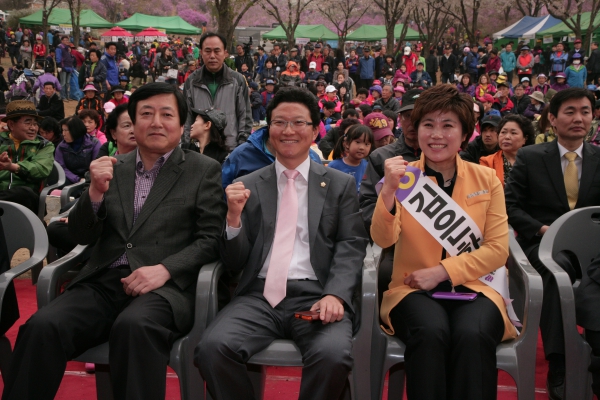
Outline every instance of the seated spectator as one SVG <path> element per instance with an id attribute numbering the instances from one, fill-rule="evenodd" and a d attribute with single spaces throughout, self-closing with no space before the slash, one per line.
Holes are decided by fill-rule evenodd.
<path id="1" fill-rule="evenodd" d="M 426 88 L 432 85 L 432 79 L 430 75 L 424 70 L 424 63 L 418 60 L 416 70 L 410 74 L 410 78 L 413 83 L 414 87 L 421 87 Z"/>
<path id="2" fill-rule="evenodd" d="M 524 113 L 530 104 L 530 97 L 525 91 L 525 87 L 521 84 L 517 84 L 514 88 L 514 96 L 511 97 L 511 101 L 513 102 L 514 106 L 513 112 L 520 115 L 524 115 Z"/>
<path id="3" fill-rule="evenodd" d="M 347 129 L 354 124 L 360 124 L 358 117 L 358 112 L 354 109 L 347 109 L 342 115 L 343 118 L 337 126 L 331 128 L 323 138 L 319 141 L 318 146 L 319 150 L 322 152 L 324 159 L 331 159 L 330 156 L 340 137 L 343 136 Z"/>
<path id="4" fill-rule="evenodd" d="M 553 128 L 550 122 L 548 117 L 549 111 L 549 107 L 546 106 L 542 112 L 539 119 L 533 123 L 537 134 L 535 143 L 538 144 L 549 142 L 556 140 L 556 136 Z"/>
<path id="5" fill-rule="evenodd" d="M 125 104 L 129 101 L 128 97 L 124 96 L 125 91 L 124 89 L 120 87 L 116 87 L 111 91 L 112 95 L 112 99 L 107 102 L 112 103 L 116 106 L 123 104 Z"/>
<path id="6" fill-rule="evenodd" d="M 52 143 L 55 147 L 54 152 L 58 146 L 63 139 L 62 134 L 62 130 L 57 120 L 52 117 L 45 117 L 39 124 L 38 134 L 44 138 Z"/>
<path id="7" fill-rule="evenodd" d="M 535 132 L 530 120 L 517 114 L 508 115 L 501 120 L 498 127 L 498 143 L 500 150 L 491 155 L 479 158 L 480 164 L 494 169 L 503 187 L 515 162 L 517 151 L 523 147 L 529 145 L 534 144 L 535 138 Z"/>
<path id="8" fill-rule="evenodd" d="M 94 110 L 81 110 L 77 116 L 85 123 L 87 133 L 91 136 L 97 138 L 101 144 L 107 143 L 107 139 L 104 132 L 100 131 L 99 128 L 101 121 L 101 116 Z"/>
<path id="9" fill-rule="evenodd" d="M 467 145 L 465 150 L 460 151 L 460 156 L 462 160 L 478 164 L 481 157 L 484 157 L 493 154 L 499 150 L 498 141 L 498 126 L 502 117 L 490 115 L 485 117 L 481 121 L 481 134 L 478 136 Z"/>
<path id="10" fill-rule="evenodd" d="M 96 157 L 101 146 L 97 138 L 90 136 L 86 131 L 86 126 L 80 118 L 76 117 L 69 117 L 60 121 L 64 140 L 60 143 L 56 151 L 55 160 L 63 167 L 66 176 L 67 184 L 72 184 L 85 181 L 85 174 L 89 169 L 91 163 Z"/>
<path id="11" fill-rule="evenodd" d="M 417 100 L 411 118 L 417 130 L 422 155 L 420 160 L 408 164 L 421 170 L 430 189 L 451 196 L 449 207 L 482 228 L 478 245 L 471 252 L 462 252 L 447 241 L 443 246 L 435 237 L 435 228 L 420 224 L 415 216 L 421 209 L 410 211 L 399 203 L 395 196 L 400 181 L 405 175 L 407 164 L 403 157 L 394 157 L 385 161 L 385 180 L 374 211 L 371 232 L 374 242 L 385 249 L 395 244 L 394 266 L 389 290 L 383 295 L 380 313 L 386 334 L 398 336 L 406 345 L 405 362 L 408 399 L 495 399 L 497 392 L 496 347 L 501 341 L 515 338 L 517 333 L 507 314 L 505 302 L 501 295 L 480 278 L 502 267 L 508 256 L 508 227 L 502 187 L 492 170 L 462 161 L 457 155 L 457 151 L 474 130 L 473 102 L 448 84 L 427 89 Z M 472 295 L 473 301 L 437 300 L 436 294 L 444 296 L 452 292 Z M 470 193 L 487 195 L 477 202 L 467 198 Z M 432 195 L 424 192 L 427 203 Z"/>
<path id="12" fill-rule="evenodd" d="M 464 73 L 460 81 L 456 86 L 460 93 L 465 93 L 472 97 L 475 97 L 475 86 L 471 81 L 472 79 L 470 74 L 468 73 Z"/>
<path id="13" fill-rule="evenodd" d="M 76 107 L 76 114 L 83 110 L 95 110 L 98 114 L 103 115 L 103 101 L 94 85 L 89 84 L 84 87 L 83 91 L 84 95 L 79 101 Z"/>
<path id="14" fill-rule="evenodd" d="M 384 110 L 389 110 L 393 112 L 398 113 L 401 107 L 399 102 L 393 97 L 393 88 L 391 84 L 384 84 L 382 88 L 381 98 L 375 101 L 372 105 L 378 105 Z"/>
<path id="15" fill-rule="evenodd" d="M 373 148 L 374 149 L 380 148 L 392 143 L 394 141 L 393 126 L 385 115 L 379 112 L 373 112 L 366 116 L 363 121 L 363 124 L 371 129 L 374 137 Z"/>
<path id="16" fill-rule="evenodd" d="M 56 90 L 55 86 L 53 82 L 46 82 L 43 88 L 44 94 L 41 98 L 38 105 L 38 114 L 43 117 L 50 116 L 58 120 L 63 119 L 65 115 L 64 107 L 64 103 L 60 98 Z"/>
<path id="17" fill-rule="evenodd" d="M 277 339 L 292 339 L 301 351 L 304 362 L 299 399 L 337 399 L 349 393 L 348 377 L 353 365 L 351 354 L 354 307 L 352 299 L 360 281 L 361 268 L 368 239 L 362 224 L 353 177 L 310 161 L 309 149 L 318 132 L 319 108 L 317 101 L 306 89 L 291 88 L 278 92 L 266 112 L 276 156 L 275 163 L 240 179 L 226 188 L 228 206 L 227 223 L 221 242 L 221 260 L 228 271 L 243 271 L 233 299 L 217 316 L 204 333 L 195 350 L 195 362 L 206 382 L 208 391 L 214 398 L 229 399 L 253 398 L 253 388 L 244 363 Z M 294 318 L 294 311 L 318 311 L 318 321 L 311 323 Z M 283 139 L 293 132 L 298 139 L 294 144 Z"/>
<path id="18" fill-rule="evenodd" d="M 113 156 L 121 154 L 126 154 L 132 151 L 138 146 L 134 135 L 133 124 L 127 110 L 127 104 L 122 104 L 114 109 L 108 117 L 105 126 L 105 136 L 108 141 L 100 147 L 97 158 L 104 156 Z"/>
<path id="19" fill-rule="evenodd" d="M 546 101 L 541 91 L 536 91 L 529 95 L 530 100 L 530 104 L 528 105 L 526 109 L 523 113 L 523 115 L 531 120 L 538 120 L 544 110 Z"/>
<path id="20" fill-rule="evenodd" d="M 547 78 L 545 74 L 539 74 L 537 77 L 538 85 L 535 86 L 534 91 L 538 91 L 545 95 L 551 87 L 550 86 L 547 82 Z"/>
<path id="21" fill-rule="evenodd" d="M 188 144 L 182 144 L 181 148 L 197 152 L 213 159 L 222 164 L 229 154 L 225 145 L 225 139 L 224 132 L 227 122 L 225 113 L 220 110 L 214 109 L 204 110 L 192 109 L 194 122 L 191 126 L 190 134 L 191 142 Z"/>
<path id="22" fill-rule="evenodd" d="M 475 98 L 482 102 L 485 94 L 489 94 L 493 96 L 496 92 L 496 87 L 492 83 L 489 76 L 486 74 L 484 74 L 479 77 L 478 85 L 475 89 Z"/>
<path id="23" fill-rule="evenodd" d="M 566 82 L 566 74 L 562 72 L 555 74 L 555 83 L 551 85 L 551 89 L 552 89 L 558 92 L 569 88 L 570 87 Z"/>
<path id="24" fill-rule="evenodd" d="M 49 141 L 38 135 L 38 121 L 42 119 L 38 114 L 33 103 L 25 100 L 16 100 L 9 103 L 6 108 L 6 115 L 1 121 L 7 124 L 8 131 L 0 131 L 0 200 L 15 202 L 26 207 L 37 215 L 39 204 L 39 194 L 43 187 L 45 181 L 52 171 L 54 158 L 54 145 Z"/>
<path id="25" fill-rule="evenodd" d="M 494 97 L 494 103 L 492 104 L 492 108 L 498 110 L 501 114 L 503 116 L 510 114 L 514 112 L 514 105 L 509 96 L 510 94 L 510 89 L 507 82 L 498 83 L 498 93 Z"/>
<path id="26" fill-rule="evenodd" d="M 332 168 L 353 176 L 356 182 L 356 187 L 357 193 L 359 193 L 362 180 L 368 163 L 366 159 L 373 149 L 374 138 L 371 129 L 366 126 L 357 124 L 350 127 L 346 133 L 339 139 L 333 154 L 333 161 L 328 164 L 328 167 Z"/>
<path id="27" fill-rule="evenodd" d="M 295 61 L 288 61 L 287 65 L 286 70 L 281 73 L 280 78 L 280 84 L 283 86 L 299 86 L 302 81 L 302 77 L 297 64 Z"/>

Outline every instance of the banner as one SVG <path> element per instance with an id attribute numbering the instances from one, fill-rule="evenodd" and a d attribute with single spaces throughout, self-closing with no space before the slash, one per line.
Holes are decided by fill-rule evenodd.
<path id="1" fill-rule="evenodd" d="M 309 43 L 310 42 L 310 38 L 296 38 L 295 40 L 296 44 L 301 45 L 305 45 Z"/>
<path id="2" fill-rule="evenodd" d="M 405 176 L 401 179 L 394 196 L 419 224 L 441 244 L 449 256 L 455 256 L 478 249 L 483 242 L 483 237 L 479 228 L 469 215 L 441 188 L 427 177 L 419 168 L 407 166 Z M 489 286 L 502 296 L 506 305 L 508 315 L 515 326 L 521 326 L 512 306 L 512 301 L 509 295 L 507 268 L 503 266 L 479 278 L 481 282 Z M 469 195 L 473 196 L 487 194 L 486 190 Z M 383 185 L 384 178 L 377 185 L 378 193 Z"/>
<path id="3" fill-rule="evenodd" d="M 553 36 L 551 35 L 544 35 L 543 38 L 543 44 L 549 44 L 553 43 Z"/>

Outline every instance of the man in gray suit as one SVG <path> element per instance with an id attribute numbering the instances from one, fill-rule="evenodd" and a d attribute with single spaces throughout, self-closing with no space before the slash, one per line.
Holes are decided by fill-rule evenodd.
<path id="1" fill-rule="evenodd" d="M 195 352 L 195 361 L 207 383 L 208 389 L 215 399 L 254 399 L 252 385 L 246 371 L 246 362 L 276 339 L 293 339 L 301 350 L 304 363 L 299 399 L 336 399 L 348 393 L 347 377 L 352 367 L 351 344 L 354 310 L 352 302 L 354 292 L 359 282 L 367 241 L 367 236 L 359 209 L 353 177 L 322 166 L 309 159 L 309 148 L 317 134 L 320 120 L 318 100 L 305 89 L 290 87 L 277 92 L 266 111 L 270 140 L 277 153 L 275 163 L 240 178 L 226 188 L 228 210 L 221 249 L 221 257 L 226 269 L 243 272 L 232 302 L 220 312 L 204 334 Z M 315 322 L 294 318 L 295 311 L 318 311 Z"/>
<path id="2" fill-rule="evenodd" d="M 128 111 L 133 123 L 138 150 L 117 158 L 103 157 L 96 160 L 90 166 L 91 183 L 71 212 L 69 220 L 70 233 L 82 244 L 94 245 L 89 262 L 56 300 L 37 312 L 20 328 L 9 374 L 5 379 L 4 399 L 53 399 L 58 389 L 68 360 L 107 340 L 110 344 L 109 360 L 114 399 L 165 399 L 166 369 L 173 340 L 190 330 L 192 325 L 196 280 L 201 266 L 216 259 L 218 255 L 218 238 L 226 211 L 222 195 L 220 166 L 216 161 L 199 154 L 181 150 L 178 145 L 187 113 L 185 99 L 173 85 L 155 83 L 142 86 L 130 98 Z"/>

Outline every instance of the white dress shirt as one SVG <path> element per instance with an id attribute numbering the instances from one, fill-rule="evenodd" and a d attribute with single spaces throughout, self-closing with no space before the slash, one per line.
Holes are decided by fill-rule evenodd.
<path id="1" fill-rule="evenodd" d="M 308 181 L 310 166 L 310 159 L 309 157 L 295 169 L 300 173 L 295 181 L 295 185 L 298 198 L 298 216 L 294 248 L 292 257 L 288 272 L 288 280 L 304 279 L 317 280 L 315 273 L 310 261 L 309 229 L 308 228 Z M 276 213 L 279 208 L 284 189 L 287 183 L 287 179 L 283 173 L 287 168 L 282 165 L 277 159 L 275 162 L 275 171 L 278 178 L 277 183 L 278 190 L 277 199 L 277 210 L 272 211 Z M 272 245 L 262 267 L 259 273 L 258 278 L 266 278 L 267 272 L 270 262 L 272 251 Z M 230 240 L 234 238 L 238 235 L 241 228 L 233 228 L 227 225 L 226 230 L 227 239 Z"/>
<path id="2" fill-rule="evenodd" d="M 583 146 L 583 142 L 579 147 L 579 148 L 574 151 L 577 155 L 577 156 L 574 162 L 578 170 L 578 179 L 580 183 L 582 173 L 582 160 L 583 152 L 582 154 Z M 565 170 L 569 162 L 565 155 L 570 151 L 557 142 L 559 150 L 561 162 L 561 166 L 563 174 L 564 175 Z"/>

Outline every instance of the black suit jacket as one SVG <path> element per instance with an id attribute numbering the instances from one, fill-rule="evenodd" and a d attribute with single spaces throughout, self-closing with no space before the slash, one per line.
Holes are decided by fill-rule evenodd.
<path id="1" fill-rule="evenodd" d="M 334 295 L 342 299 L 347 307 L 353 311 L 352 300 L 353 294 L 360 281 L 363 261 L 366 253 L 367 237 L 359 210 L 355 180 L 352 176 L 323 166 L 311 161 L 308 184 L 308 213 L 310 260 L 316 276 L 323 287 L 323 295 Z M 221 242 L 221 259 L 228 270 L 243 270 L 242 277 L 234 295 L 243 295 L 258 275 L 264 263 L 273 242 L 277 215 L 277 179 L 274 163 L 239 179 L 251 193 L 242 214 L 242 227 L 240 233 L 233 239 L 227 240 L 224 233 Z"/>
<path id="2" fill-rule="evenodd" d="M 576 314 L 577 324 L 587 329 L 595 331 L 600 331 L 600 252 L 588 267 L 584 270 L 581 282 L 575 293 L 576 301 Z"/>
<path id="3" fill-rule="evenodd" d="M 125 252 L 132 270 L 161 263 L 167 268 L 172 278 L 154 292 L 168 300 L 173 310 L 176 325 L 181 332 L 189 330 L 193 321 L 194 300 L 197 278 L 201 266 L 215 260 L 218 255 L 218 240 L 226 212 L 221 183 L 221 172 L 219 163 L 205 156 L 176 147 L 160 171 L 135 223 L 133 223 L 134 205 L 136 151 L 117 157 L 118 161 L 114 167 L 114 175 L 100 209 L 94 213 L 87 189 L 69 214 L 69 230 L 79 244 L 95 244 L 89 262 L 72 282 L 69 287 L 92 277 L 109 266 Z"/>
<path id="4" fill-rule="evenodd" d="M 570 211 L 568 203 L 558 146 L 557 141 L 546 143 L 524 147 L 518 151 L 515 163 L 506 183 L 505 193 L 508 217 L 508 221 L 518 234 L 517 240 L 526 253 L 530 247 L 540 243 L 542 237 L 535 235 L 543 225 L 551 225 L 557 218 Z M 582 171 L 576 208 L 600 205 L 600 148 L 584 143 L 583 152 Z"/>

